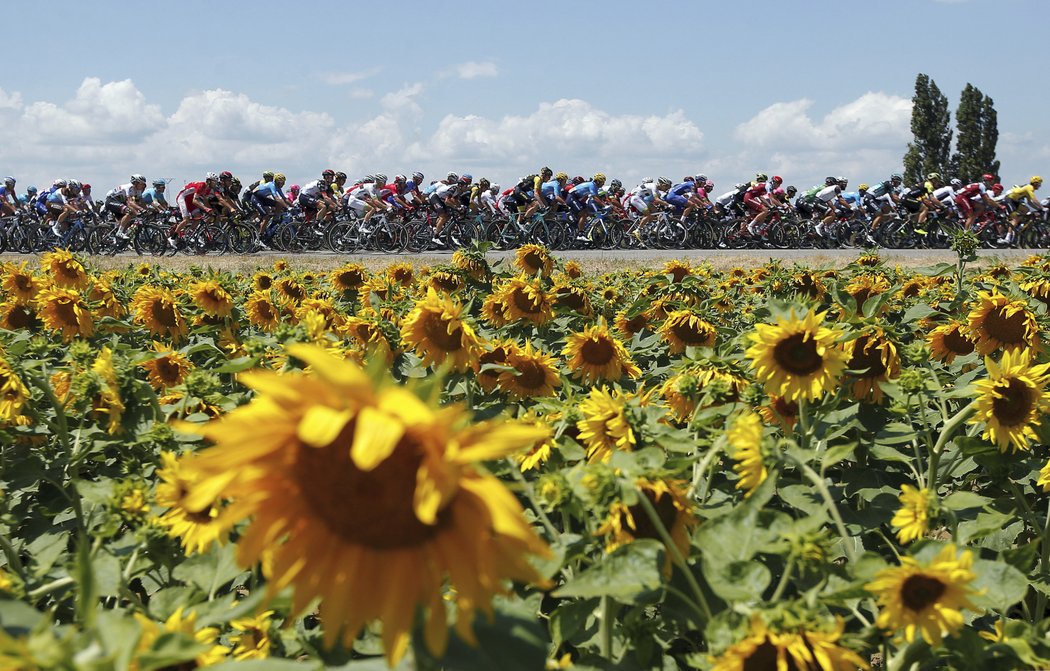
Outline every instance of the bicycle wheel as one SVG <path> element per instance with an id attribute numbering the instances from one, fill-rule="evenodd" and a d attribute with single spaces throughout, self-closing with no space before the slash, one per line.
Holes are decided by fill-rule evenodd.
<path id="1" fill-rule="evenodd" d="M 256 244 L 256 231 L 251 227 L 243 223 L 235 222 L 228 227 L 225 238 L 225 248 L 228 253 L 239 254 L 250 254 L 255 250 Z"/>
<path id="2" fill-rule="evenodd" d="M 357 248 L 358 244 L 357 238 L 354 234 L 354 224 L 346 221 L 342 221 L 337 223 L 327 230 L 325 243 L 327 248 L 333 252 L 347 254 L 354 252 Z"/>
<path id="3" fill-rule="evenodd" d="M 134 248 L 139 255 L 161 256 L 167 251 L 168 247 L 167 237 L 165 231 L 158 226 L 150 224 L 140 224 L 136 230 L 132 238 L 132 243 Z"/>

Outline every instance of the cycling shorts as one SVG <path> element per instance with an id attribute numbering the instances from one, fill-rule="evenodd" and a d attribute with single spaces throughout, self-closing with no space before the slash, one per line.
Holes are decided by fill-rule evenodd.
<path id="1" fill-rule="evenodd" d="M 665 196 L 664 200 L 671 205 L 672 205 L 676 214 L 681 214 L 688 205 L 688 198 L 684 196 L 669 193 Z"/>
<path id="2" fill-rule="evenodd" d="M 270 196 L 266 196 L 255 193 L 252 198 L 252 203 L 254 207 L 259 214 L 264 216 L 270 214 L 276 206 L 277 204 L 274 198 Z"/>

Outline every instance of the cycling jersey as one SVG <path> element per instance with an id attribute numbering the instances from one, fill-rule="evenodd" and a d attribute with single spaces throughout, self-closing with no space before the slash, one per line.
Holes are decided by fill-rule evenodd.
<path id="1" fill-rule="evenodd" d="M 846 192 L 841 194 L 841 197 L 848 203 L 852 205 L 859 205 L 861 202 L 861 195 L 857 192 Z"/>
<path id="2" fill-rule="evenodd" d="M 970 198 L 983 194 L 987 192 L 987 188 L 983 183 L 977 182 L 979 183 L 974 183 L 964 186 L 963 188 L 956 192 L 957 197 Z"/>
<path id="3" fill-rule="evenodd" d="M 816 199 L 828 203 L 840 196 L 842 188 L 837 185 L 828 186 L 823 188 L 815 194 Z"/>
<path id="4" fill-rule="evenodd" d="M 1005 194 L 1008 199 L 1016 203 L 1026 199 L 1035 201 L 1035 188 L 1030 184 L 1022 186 L 1016 186 Z"/>
<path id="5" fill-rule="evenodd" d="M 142 200 L 148 204 L 158 203 L 166 207 L 168 206 L 166 199 L 165 194 L 157 191 L 156 188 L 150 188 L 142 193 Z"/>
<path id="6" fill-rule="evenodd" d="M 582 200 L 586 198 L 598 196 L 598 186 L 592 181 L 587 181 L 575 186 L 570 192 L 569 195 L 573 200 Z"/>
<path id="7" fill-rule="evenodd" d="M 18 205 L 19 199 L 15 194 L 8 191 L 6 185 L 0 185 L 0 202 L 5 201 L 9 201 L 13 204 Z"/>
<path id="8" fill-rule="evenodd" d="M 956 193 L 951 186 L 947 186 L 934 190 L 932 196 L 943 204 L 946 204 L 951 201 L 954 200 Z"/>
<path id="9" fill-rule="evenodd" d="M 283 191 L 278 187 L 274 181 L 260 185 L 254 192 L 255 196 L 260 198 L 267 199 L 275 198 L 279 197 L 283 199 L 284 197 Z M 198 195 L 202 195 L 199 192 Z"/>
<path id="10" fill-rule="evenodd" d="M 687 197 L 693 194 L 695 190 L 695 183 L 686 181 L 675 185 L 668 191 L 668 195 Z"/>
<path id="11" fill-rule="evenodd" d="M 66 205 L 69 201 L 61 188 L 49 193 L 45 201 L 50 204 Z"/>
<path id="12" fill-rule="evenodd" d="M 563 188 L 561 184 L 555 179 L 551 179 L 540 186 L 541 195 L 545 198 L 549 200 L 553 199 L 562 194 Z"/>
<path id="13" fill-rule="evenodd" d="M 134 187 L 130 182 L 116 187 L 108 192 L 105 197 L 106 201 L 124 202 L 129 198 L 134 198 L 141 197 L 143 192 L 138 188 Z"/>
<path id="14" fill-rule="evenodd" d="M 309 183 L 300 190 L 300 196 L 309 196 L 314 198 L 319 197 L 323 194 L 329 191 L 329 185 L 323 180 L 320 179 Z"/>

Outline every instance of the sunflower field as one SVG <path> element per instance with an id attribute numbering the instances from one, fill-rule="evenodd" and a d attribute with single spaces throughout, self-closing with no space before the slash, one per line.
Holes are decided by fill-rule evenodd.
<path id="1" fill-rule="evenodd" d="M 459 251 L 444 265 L 393 264 L 379 272 L 351 263 L 322 274 L 280 262 L 251 274 L 199 268 L 177 273 L 146 264 L 105 272 L 62 250 L 33 263 L 0 265 L 0 669 L 386 669 L 655 669 L 668 670 L 1026 669 L 1050 667 L 1050 441 L 1049 256 L 967 270 L 966 249 L 955 264 L 902 270 L 869 253 L 838 269 L 776 263 L 724 270 L 677 260 L 658 268 L 590 274 L 534 245 L 492 264 L 482 248 Z"/>

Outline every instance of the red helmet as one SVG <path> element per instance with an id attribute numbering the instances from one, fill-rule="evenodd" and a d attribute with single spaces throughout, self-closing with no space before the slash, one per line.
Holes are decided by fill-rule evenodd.
<path id="1" fill-rule="evenodd" d="M 91 185 L 89 184 L 82 184 L 81 188 L 83 192 L 84 191 L 90 191 L 91 189 Z"/>
<path id="2" fill-rule="evenodd" d="M 772 182 L 777 183 L 775 184 L 780 184 L 784 181 L 782 177 L 778 175 L 774 175 L 772 178 Z"/>
<path id="3" fill-rule="evenodd" d="M 1001 194 L 1004 189 L 1003 185 L 1001 183 L 997 183 L 992 186 L 992 190 L 996 195 Z"/>
<path id="4" fill-rule="evenodd" d="M 982 181 L 990 182 L 994 182 L 996 180 L 995 179 L 994 175 L 990 174 L 985 174 L 983 175 L 982 176 Z"/>
<path id="5" fill-rule="evenodd" d="M 228 171 L 224 171 L 220 173 L 220 179 L 231 179 L 234 177 L 233 176 L 232 172 Z"/>

